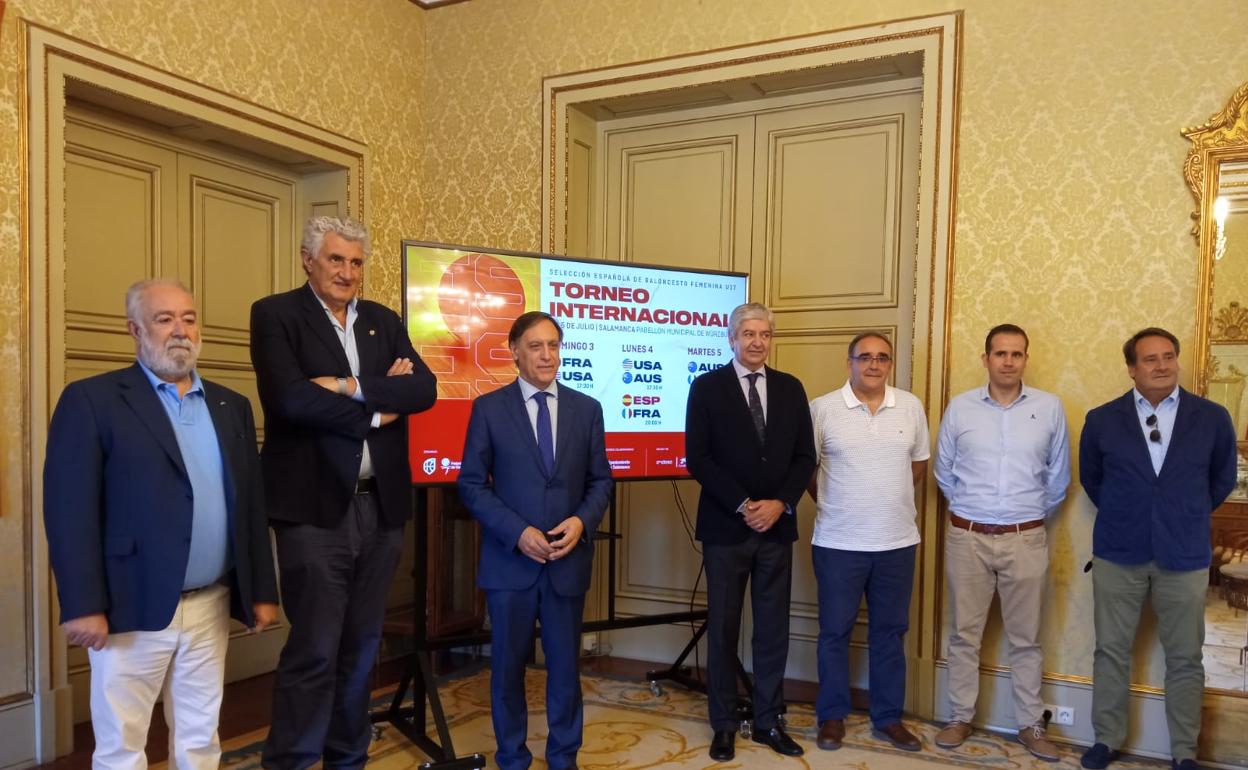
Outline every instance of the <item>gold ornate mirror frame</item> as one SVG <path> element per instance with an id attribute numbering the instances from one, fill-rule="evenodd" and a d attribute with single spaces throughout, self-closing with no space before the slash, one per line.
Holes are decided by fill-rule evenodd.
<path id="1" fill-rule="evenodd" d="M 1184 176 L 1196 203 L 1192 232 L 1199 244 L 1199 267 L 1195 345 L 1193 364 L 1195 375 L 1194 389 L 1197 393 L 1207 394 L 1211 381 L 1229 373 L 1214 371 L 1216 363 L 1210 360 L 1211 343 L 1215 341 L 1248 342 L 1248 302 L 1228 302 L 1222 307 L 1214 307 L 1214 270 L 1219 249 L 1225 249 L 1225 238 L 1214 210 L 1220 193 L 1228 183 L 1239 189 L 1237 197 L 1248 199 L 1248 173 L 1236 173 L 1234 181 L 1227 180 L 1226 168 L 1242 166 L 1248 169 L 1248 82 L 1238 88 L 1225 107 L 1202 125 L 1186 128 L 1180 133 L 1193 143 L 1184 164 Z"/>

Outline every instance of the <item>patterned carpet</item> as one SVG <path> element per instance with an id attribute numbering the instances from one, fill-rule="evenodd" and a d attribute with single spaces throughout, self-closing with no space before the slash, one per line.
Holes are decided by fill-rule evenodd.
<path id="1" fill-rule="evenodd" d="M 583 680 L 586 731 L 578 765 L 584 770 L 646 770 L 652 768 L 727 769 L 746 768 L 849 768 L 853 770 L 938 770 L 942 768 L 1063 769 L 1079 767 L 1079 749 L 1071 747 L 1056 764 L 1036 760 L 1011 737 L 978 731 L 961 747 L 953 752 L 934 747 L 933 738 L 940 726 L 909 718 L 905 721 L 925 742 L 922 753 L 901 752 L 872 737 L 866 714 L 855 713 L 848 719 L 845 746 L 836 752 L 823 752 L 814 747 L 815 720 L 809 704 L 790 704 L 789 731 L 808 751 L 803 758 L 784 758 L 749 740 L 738 739 L 735 761 L 715 764 L 707 755 L 711 733 L 707 725 L 705 696 L 668 685 L 660 696 L 653 695 L 645 682 L 586 676 Z M 492 769 L 494 746 L 489 707 L 489 671 L 484 670 L 443 683 L 440 692 L 449 719 L 455 748 L 460 756 L 479 752 L 489 757 Z M 386 726 L 370 750 L 369 767 L 385 770 L 412 770 L 428 759 L 392 727 Z M 530 706 L 529 746 L 536 758 L 533 767 L 537 770 L 547 767 L 542 759 L 546 727 L 542 709 L 545 672 L 535 668 L 529 672 L 527 687 Z M 227 741 L 221 767 L 247 769 L 258 768 L 265 729 Z M 1150 760 L 1125 760 L 1113 764 L 1114 770 L 1156 770 L 1170 765 Z M 389 704 L 385 690 L 376 693 L 377 708 Z"/>

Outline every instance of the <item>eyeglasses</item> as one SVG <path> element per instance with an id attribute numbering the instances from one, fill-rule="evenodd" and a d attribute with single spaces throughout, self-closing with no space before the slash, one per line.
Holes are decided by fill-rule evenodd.
<path id="1" fill-rule="evenodd" d="M 866 353 L 850 356 L 850 359 L 856 361 L 860 364 L 865 365 L 869 363 L 885 364 L 889 364 L 893 361 L 889 354 L 870 355 Z"/>
<path id="2" fill-rule="evenodd" d="M 1161 443 L 1162 439 L 1160 430 L 1156 427 L 1158 422 L 1156 414 L 1151 414 L 1145 421 L 1145 423 L 1151 430 L 1149 434 L 1149 440 L 1156 443 Z"/>

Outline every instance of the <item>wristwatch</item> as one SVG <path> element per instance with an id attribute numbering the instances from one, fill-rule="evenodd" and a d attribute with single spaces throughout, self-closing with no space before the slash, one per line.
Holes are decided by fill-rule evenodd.
<path id="1" fill-rule="evenodd" d="M 342 395 L 348 395 L 348 378 L 344 377 L 336 377 L 337 388 L 337 392 Z"/>

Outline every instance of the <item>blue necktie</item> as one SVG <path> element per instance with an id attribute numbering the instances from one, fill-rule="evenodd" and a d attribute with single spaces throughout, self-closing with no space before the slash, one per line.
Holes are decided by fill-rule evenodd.
<path id="1" fill-rule="evenodd" d="M 554 467 L 554 444 L 548 398 L 552 395 L 548 392 L 540 391 L 532 395 L 538 407 L 536 430 L 538 447 L 547 475 L 553 475 Z"/>

